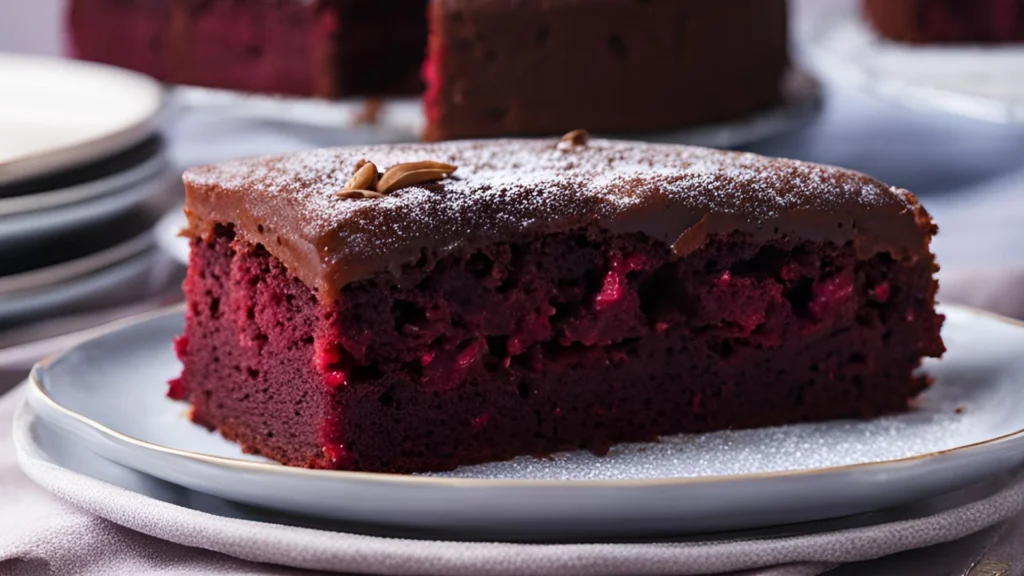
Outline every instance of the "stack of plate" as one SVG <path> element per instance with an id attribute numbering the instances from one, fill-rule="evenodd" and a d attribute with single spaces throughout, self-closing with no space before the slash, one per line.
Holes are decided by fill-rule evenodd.
<path id="1" fill-rule="evenodd" d="M 157 216 L 172 201 L 176 176 L 169 166 L 164 142 L 157 130 L 163 100 L 161 85 L 143 75 L 104 66 L 47 58 L 0 54 L 0 76 L 4 79 L 0 97 L 0 328 L 35 318 L 119 302 L 145 291 L 151 284 L 156 251 L 152 231 Z"/>

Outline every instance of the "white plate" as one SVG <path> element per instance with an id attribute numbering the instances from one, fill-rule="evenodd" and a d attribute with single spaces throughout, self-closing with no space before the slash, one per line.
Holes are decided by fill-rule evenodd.
<path id="1" fill-rule="evenodd" d="M 924 107 L 996 122 L 1024 122 L 1024 44 L 992 45 L 912 45 L 890 41 L 875 33 L 858 13 L 859 1 L 832 2 L 814 21 L 805 41 L 807 55 L 818 72 L 841 82 L 859 85 L 878 94 L 914 107 Z"/>
<path id="2" fill-rule="evenodd" d="M 128 188 L 153 178 L 162 171 L 167 169 L 168 161 L 163 144 L 150 143 L 155 147 L 153 153 L 146 156 L 138 163 L 105 176 L 49 190 L 7 197 L 0 197 L 0 218 L 25 213 L 57 208 L 81 202 Z"/>
<path id="3" fill-rule="evenodd" d="M 189 260 L 190 246 L 188 238 L 180 236 L 180 232 L 189 225 L 184 212 L 184 205 L 179 205 L 166 213 L 157 224 L 154 231 L 158 246 L 176 261 L 187 266 Z"/>
<path id="4" fill-rule="evenodd" d="M 61 232 L 76 230 L 120 215 L 151 198 L 166 192 L 178 177 L 178 173 L 170 168 L 165 167 L 149 178 L 127 186 L 127 187 L 71 204 L 61 205 L 52 208 L 20 214 L 0 215 L 0 252 L 15 250 L 19 247 Z"/>
<path id="5" fill-rule="evenodd" d="M 164 276 L 164 272 L 156 270 L 157 258 L 162 254 L 156 250 L 149 250 L 88 275 L 76 277 L 65 282 L 36 289 L 0 296 L 0 325 L 24 321 L 85 308 L 109 306 L 120 304 L 148 293 Z"/>
<path id="6" fill-rule="evenodd" d="M 0 276 L 0 310 L 6 301 L 18 299 L 27 292 L 41 290 L 74 280 L 103 270 L 143 253 L 154 245 L 155 238 L 152 230 L 148 230 L 132 238 L 89 255 L 61 263 L 12 275 Z"/>
<path id="7" fill-rule="evenodd" d="M 162 87 L 154 80 L 144 75 L 118 68 L 85 62 L 38 56 L 0 54 L 0 77 L 4 80 L 0 94 L 0 184 L 6 184 L 84 164 L 126 149 L 154 132 L 162 103 Z"/>
<path id="8" fill-rule="evenodd" d="M 241 453 L 237 446 L 185 420 L 184 405 L 165 398 L 166 382 L 180 371 L 170 340 L 183 329 L 181 309 L 130 324 L 41 364 L 34 371 L 30 402 L 40 416 L 78 435 L 86 445 L 114 462 L 192 489 L 239 502 L 301 514 L 414 530 L 470 532 L 497 537 L 619 537 L 688 532 L 713 532 L 834 518 L 903 504 L 951 491 L 1007 470 L 1024 460 L 1024 326 L 1008 320 L 959 307 L 945 307 L 947 357 L 924 367 L 938 379 L 913 413 L 867 421 L 846 421 L 674 437 L 655 444 L 618 446 L 603 458 L 577 452 L 543 460 L 529 458 L 465 468 L 444 475 L 414 476 L 309 470 L 284 467 Z"/>
<path id="9" fill-rule="evenodd" d="M 750 554 L 736 554 L 744 542 L 759 540 L 756 565 L 804 562 L 825 554 L 813 535 L 842 531 L 847 550 L 861 549 L 860 556 L 848 557 L 847 561 L 869 559 L 881 554 L 913 549 L 973 533 L 1013 516 L 1021 507 L 1020 488 L 1012 489 L 1014 474 L 1003 474 L 961 490 L 906 506 L 863 515 L 760 530 L 682 537 L 654 541 L 601 543 L 595 546 L 535 537 L 530 544 L 484 542 L 485 534 L 415 533 L 390 531 L 371 526 L 301 517 L 237 504 L 160 480 L 105 459 L 79 446 L 76 438 L 38 416 L 31 406 L 23 402 L 14 416 L 13 439 L 22 469 L 38 484 L 98 516 L 167 541 L 193 546 L 190 536 L 202 532 L 204 548 L 233 555 L 238 553 L 237 542 L 247 542 L 247 551 L 261 550 L 261 556 L 246 559 L 305 568 L 327 568 L 346 573 L 364 573 L 367 565 L 376 564 L 380 572 L 399 554 L 422 563 L 421 574 L 473 574 L 580 573 L 579 559 L 584 556 L 590 564 L 589 574 L 636 574 L 641 564 L 651 574 L 678 574 L 678 567 L 693 561 L 697 555 L 724 570 L 750 569 Z M 297 549 L 341 551 L 330 566 L 307 564 L 302 560 L 316 558 L 319 554 L 289 554 Z M 952 527 L 941 516 L 959 508 L 961 521 Z M 985 502 L 991 498 L 1013 498 L 1016 491 L 1017 506 Z M 898 535 L 882 550 L 878 539 L 885 533 Z M 963 506 L 974 506 L 989 513 L 963 515 Z M 106 495 L 120 488 L 116 500 Z M 929 529 L 928 525 L 943 526 L 942 530 Z M 651 560 L 658 556 L 661 566 Z"/>
<path id="10" fill-rule="evenodd" d="M 186 109 L 215 109 L 218 118 L 233 117 L 330 127 L 338 130 L 329 145 L 364 144 L 371 142 L 388 143 L 419 140 L 424 126 L 421 100 L 415 99 L 381 99 L 377 120 L 369 124 L 359 119 L 366 114 L 367 101 L 360 99 L 334 101 L 240 93 L 231 91 L 187 86 L 173 88 L 171 99 L 176 105 Z M 655 133 L 612 135 L 619 138 L 680 143 L 721 148 L 737 147 L 804 127 L 816 119 L 821 112 L 823 99 L 819 83 L 809 74 L 801 70 L 793 70 L 787 75 L 783 87 L 784 102 L 780 106 L 733 121 Z"/>

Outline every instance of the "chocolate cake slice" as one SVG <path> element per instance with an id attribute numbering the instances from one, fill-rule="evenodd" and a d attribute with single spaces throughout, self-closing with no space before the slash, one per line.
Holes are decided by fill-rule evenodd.
<path id="1" fill-rule="evenodd" d="M 186 333 L 176 345 L 185 370 L 171 385 L 170 396 L 191 402 L 193 419 L 240 443 L 244 449 L 293 466 L 407 473 L 579 448 L 602 452 L 615 442 L 654 440 L 660 435 L 839 418 L 861 418 L 905 410 L 929 380 L 914 373 L 922 358 L 944 352 L 934 305 L 936 266 L 928 244 L 936 229 L 913 195 L 861 174 L 819 165 L 690 147 L 596 140 L 576 131 L 562 139 L 481 141 L 318 150 L 289 156 L 243 160 L 189 170 L 185 175 L 192 253 L 185 289 L 188 301 Z"/>
<path id="2" fill-rule="evenodd" d="M 330 16 L 311 2 L 265 0 L 257 2 L 238 0 L 172 0 L 173 10 L 169 25 L 169 79 L 176 83 L 249 91 L 299 95 L 312 95 L 316 82 L 322 82 L 321 74 L 330 70 L 320 63 L 329 52 L 328 25 Z"/>

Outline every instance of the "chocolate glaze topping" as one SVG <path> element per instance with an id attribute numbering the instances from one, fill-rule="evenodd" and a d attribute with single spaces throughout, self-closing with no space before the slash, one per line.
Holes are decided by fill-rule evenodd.
<path id="1" fill-rule="evenodd" d="M 926 255 L 935 226 L 913 195 L 854 171 L 802 162 L 692 147 L 592 139 L 583 146 L 560 147 L 558 138 L 535 140 L 499 140 L 324 149 L 283 156 L 246 159 L 187 170 L 185 178 L 190 236 L 207 237 L 217 224 L 233 224 L 237 233 L 264 247 L 301 280 L 328 299 L 346 284 L 380 272 L 393 271 L 427 253 L 441 254 L 532 234 L 595 226 L 623 233 L 641 232 L 661 241 L 681 256 L 701 247 L 707 235 L 742 231 L 759 240 L 781 237 L 852 244 L 861 259 L 885 251 L 902 260 Z M 382 171 L 395 164 L 428 160 L 455 164 L 459 169 L 446 180 L 398 189 L 382 198 L 352 200 L 337 198 L 362 159 L 375 163 Z"/>

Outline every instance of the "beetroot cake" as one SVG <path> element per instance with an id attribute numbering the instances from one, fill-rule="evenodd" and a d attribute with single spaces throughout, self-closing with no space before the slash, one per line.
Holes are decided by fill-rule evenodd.
<path id="1" fill-rule="evenodd" d="M 317 90 L 317 95 L 327 97 L 358 95 L 382 96 L 419 94 L 422 90 L 421 69 L 425 54 L 427 39 L 426 18 L 427 0 L 328 0 L 323 3 L 333 16 L 330 50 L 322 64 L 329 71 L 321 76 L 332 78 L 331 83 Z"/>
<path id="2" fill-rule="evenodd" d="M 175 82 L 248 91 L 336 97 L 346 95 L 414 94 L 420 90 L 419 67 L 424 55 L 426 0 L 315 0 L 276 0 L 261 2 L 242 0 L 173 0 L 174 10 L 170 36 L 173 40 L 170 79 Z M 378 22 L 388 22 L 389 40 L 381 41 Z"/>
<path id="3" fill-rule="evenodd" d="M 652 0 L 644 2 L 609 0 L 432 0 L 430 7 L 430 40 L 423 74 L 428 87 L 423 101 L 428 122 L 424 139 L 437 140 L 496 135 L 561 133 L 581 125 L 600 133 L 656 131 L 742 118 L 782 102 L 782 83 L 789 65 L 786 0 Z"/>
<path id="4" fill-rule="evenodd" d="M 188 301 L 186 331 L 175 347 L 185 367 L 169 394 L 193 404 L 193 418 L 251 451 L 293 466 L 407 473 L 569 449 L 605 450 L 615 442 L 653 440 L 659 435 L 848 417 L 868 417 L 904 410 L 929 380 L 912 374 L 922 358 L 943 353 L 934 303 L 936 266 L 928 246 L 935 227 L 913 195 L 844 169 L 707 149 L 579 138 L 575 140 L 503 140 L 320 150 L 289 156 L 236 161 L 189 170 L 185 175 L 192 252 L 185 290 Z M 383 168 L 426 159 L 458 166 L 451 178 L 402 188 L 378 198 L 344 199 L 336 196 L 364 160 Z"/>
<path id="5" fill-rule="evenodd" d="M 170 27 L 172 46 L 169 56 L 170 80 L 177 83 L 251 91 L 301 95 L 313 94 L 315 61 L 327 52 L 328 17 L 310 2 L 291 2 L 228 0 L 174 0 L 174 9 Z"/>
<path id="6" fill-rule="evenodd" d="M 170 17 L 171 0 L 73 0 L 68 6 L 68 50 L 74 57 L 136 70 L 160 80 L 165 79 L 167 64 L 167 23 Z"/>
<path id="7" fill-rule="evenodd" d="M 865 14 L 877 31 L 888 38 L 913 43 L 998 42 L 1024 42 L 1024 0 L 864 0 Z"/>
<path id="8" fill-rule="evenodd" d="M 426 0 L 71 0 L 69 14 L 69 28 L 75 56 L 135 69 L 171 82 L 237 90 L 305 96 L 386 95 L 415 94 L 421 90 L 420 70 L 426 46 Z"/>
<path id="9" fill-rule="evenodd" d="M 423 139 L 436 140 L 481 136 L 560 133 L 580 125 L 605 133 L 663 131 L 742 118 L 781 103 L 788 62 L 786 0 L 259 0 L 70 0 L 70 32 L 82 57 L 138 69 L 171 82 L 247 91 L 327 97 L 411 95 L 422 92 L 427 121 Z"/>

